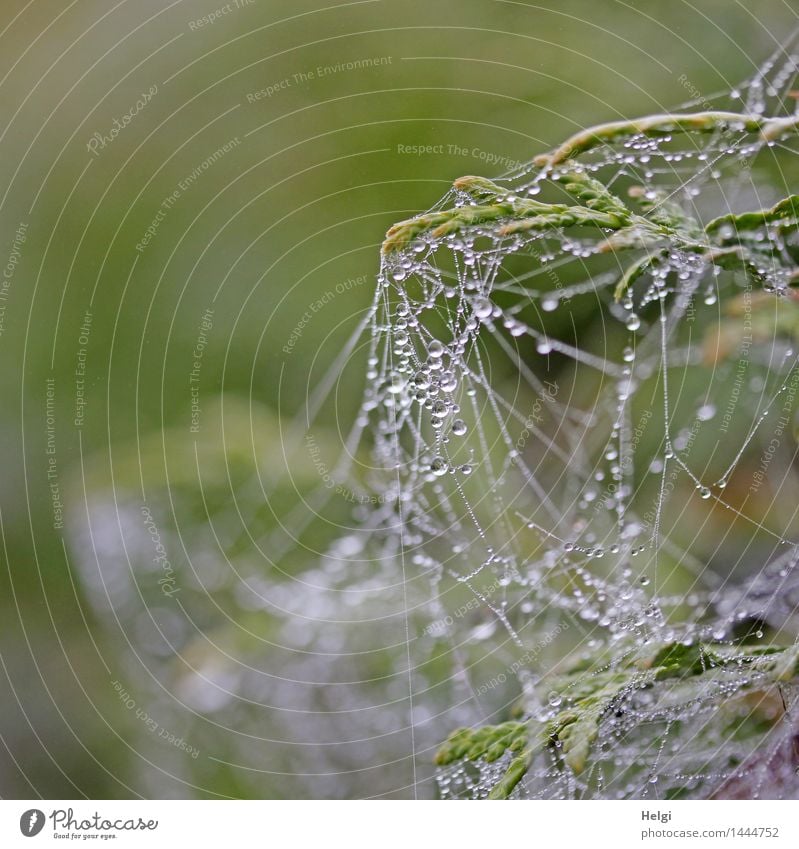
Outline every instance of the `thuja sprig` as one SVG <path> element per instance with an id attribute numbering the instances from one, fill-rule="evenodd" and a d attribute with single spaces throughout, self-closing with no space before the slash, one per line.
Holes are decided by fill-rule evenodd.
<path id="1" fill-rule="evenodd" d="M 498 782 L 489 792 L 488 799 L 507 799 L 529 769 L 534 753 L 546 744 L 547 738 L 543 732 L 539 731 L 537 740 L 531 738 L 531 724 L 527 722 L 507 722 L 499 725 L 485 726 L 476 729 L 460 728 L 452 733 L 436 754 L 435 762 L 440 767 L 463 760 L 493 763 L 509 753 L 511 757 L 506 770 Z"/>
<path id="2" fill-rule="evenodd" d="M 799 195 L 790 195 L 768 209 L 757 210 L 738 214 L 727 214 L 713 219 L 706 225 L 705 230 L 708 234 L 716 234 L 725 229 L 729 229 L 731 235 L 759 230 L 768 225 L 776 225 L 794 227 L 799 224 Z"/>
<path id="3" fill-rule="evenodd" d="M 499 237 L 533 231 L 542 231 L 579 226 L 595 227 L 606 234 L 594 249 L 599 253 L 643 250 L 646 254 L 630 263 L 622 273 L 615 290 L 617 301 L 644 274 L 653 272 L 666 261 L 671 247 L 701 256 L 708 264 L 731 270 L 740 270 L 760 285 L 766 282 L 761 268 L 780 265 L 781 259 L 772 255 L 768 243 L 754 237 L 766 225 L 789 227 L 799 226 L 799 196 L 790 196 L 769 209 L 726 215 L 714 219 L 704 227 L 677 204 L 661 193 L 635 186 L 629 190 L 630 198 L 639 205 L 635 212 L 599 181 L 584 171 L 570 170 L 553 178 L 578 204 L 547 203 L 520 197 L 484 178 L 472 176 L 459 178 L 453 185 L 457 193 L 471 202 L 445 210 L 429 213 L 398 223 L 388 231 L 382 253 L 389 254 L 403 249 L 422 234 L 438 239 L 472 228 L 493 225 L 492 234 Z"/>
<path id="4" fill-rule="evenodd" d="M 589 226 L 614 230 L 630 225 L 626 209 L 621 210 L 614 204 L 595 203 L 591 206 L 546 203 L 527 198 L 521 198 L 483 178 L 468 176 L 455 181 L 454 188 L 474 201 L 446 210 L 428 213 L 397 223 L 388 231 L 382 247 L 383 254 L 387 255 L 403 249 L 421 235 L 428 234 L 434 239 L 439 239 L 466 229 L 500 221 L 504 222 L 495 232 L 500 236 L 531 230 L 547 230 L 560 227 Z"/>
<path id="5" fill-rule="evenodd" d="M 450 209 L 425 214 L 398 223 L 389 230 L 382 248 L 384 256 L 402 250 L 418 237 L 427 235 L 434 240 L 474 228 L 498 237 L 584 226 L 598 228 L 606 235 L 594 248 L 599 253 L 644 250 L 647 254 L 631 263 L 623 272 L 615 291 L 619 299 L 640 276 L 656 270 L 667 257 L 669 248 L 675 247 L 701 256 L 710 264 L 743 272 L 758 283 L 766 283 L 762 268 L 780 266 L 784 259 L 770 255 L 768 245 L 753 237 L 765 226 L 799 227 L 799 196 L 789 196 L 770 209 L 719 216 L 704 227 L 672 200 L 655 191 L 633 188 L 630 195 L 640 206 L 636 212 L 594 177 L 578 169 L 560 172 L 563 163 L 604 144 L 610 144 L 635 135 L 658 138 L 677 133 L 704 133 L 722 131 L 757 133 L 767 142 L 798 131 L 799 117 L 773 118 L 729 112 L 709 111 L 683 115 L 654 115 L 630 121 L 609 122 L 577 133 L 551 152 L 536 158 L 534 162 L 579 202 L 575 204 L 548 203 L 520 197 L 484 178 L 468 176 L 455 181 L 454 190 L 465 202 Z"/>
<path id="6" fill-rule="evenodd" d="M 665 228 L 668 232 L 676 234 L 686 241 L 694 241 L 701 240 L 703 233 L 701 225 L 667 194 L 658 190 L 648 190 L 641 186 L 632 186 L 628 191 L 629 196 L 637 200 L 640 206 L 642 214 L 651 222 L 656 225 Z"/>
<path id="7" fill-rule="evenodd" d="M 784 118 L 766 118 L 762 116 L 720 111 L 707 111 L 693 114 L 665 114 L 653 115 L 633 120 L 625 120 L 601 124 L 576 133 L 551 152 L 537 156 L 533 161 L 537 166 L 552 168 L 604 144 L 612 144 L 626 138 L 638 135 L 653 138 L 668 136 L 678 133 L 705 133 L 734 130 L 750 133 L 759 133 L 763 140 L 772 141 L 796 131 L 799 126 L 799 116 Z"/>
<path id="8" fill-rule="evenodd" d="M 707 240 L 700 224 L 664 193 L 639 186 L 632 186 L 627 194 L 638 203 L 641 213 L 633 217 L 631 226 L 614 233 L 597 246 L 598 253 L 617 252 L 630 249 L 646 249 L 647 255 L 630 265 L 623 273 L 616 290 L 616 300 L 643 273 L 654 269 L 669 252 L 661 249 L 661 245 L 674 245 L 693 252 L 704 251 Z"/>
<path id="9" fill-rule="evenodd" d="M 439 765 L 445 765 L 462 759 L 473 760 L 481 759 L 491 763 L 497 760 L 507 751 L 517 753 L 522 751 L 527 744 L 528 730 L 527 723 L 511 721 L 497 725 L 485 726 L 473 729 L 469 728 L 460 728 L 453 732 L 436 754 L 435 762 Z"/>
<path id="10" fill-rule="evenodd" d="M 556 181 L 562 185 L 566 192 L 577 199 L 584 206 L 590 209 L 597 209 L 610 214 L 616 215 L 620 221 L 630 222 L 631 212 L 625 203 L 613 193 L 600 181 L 584 171 L 571 170 L 555 177 Z"/>
<path id="11" fill-rule="evenodd" d="M 497 224 L 491 233 L 499 237 L 531 231 L 540 231 L 581 226 L 594 227 L 613 234 L 597 245 L 598 252 L 616 251 L 636 247 L 647 247 L 669 240 L 695 247 L 703 247 L 694 244 L 702 229 L 674 204 L 664 202 L 659 206 L 633 192 L 633 197 L 640 202 L 642 214 L 636 213 L 599 181 L 583 171 L 571 170 L 554 178 L 579 204 L 547 203 L 528 198 L 522 198 L 484 178 L 471 176 L 459 178 L 453 185 L 457 193 L 473 201 L 450 209 L 428 213 L 398 223 L 389 230 L 382 248 L 384 255 L 400 251 L 421 235 L 428 235 L 434 240 L 482 225 Z"/>
<path id="12" fill-rule="evenodd" d="M 705 687 L 704 678 L 712 673 L 731 673 L 737 676 L 745 669 L 760 674 L 762 681 L 752 674 L 739 686 L 740 691 L 762 686 L 764 682 L 776 684 L 793 680 L 799 675 L 799 645 L 789 647 L 761 646 L 735 648 L 725 645 L 673 642 L 630 656 L 624 663 L 595 670 L 579 663 L 567 674 L 541 682 L 540 687 L 549 688 L 563 706 L 549 721 L 531 719 L 473 728 L 461 728 L 453 732 L 436 754 L 436 763 L 441 766 L 463 761 L 493 763 L 508 755 L 508 767 L 488 794 L 491 799 L 508 799 L 533 763 L 534 756 L 548 748 L 561 755 L 565 766 L 575 774 L 583 772 L 605 716 L 622 709 L 625 699 L 644 689 L 661 687 L 674 680 L 696 681 L 696 694 L 699 699 Z"/>
<path id="13" fill-rule="evenodd" d="M 700 256 L 709 264 L 729 271 L 741 271 L 755 283 L 766 284 L 767 278 L 764 269 L 786 268 L 789 283 L 796 279 L 796 269 L 791 261 L 774 251 L 772 243 L 762 237 L 763 227 L 776 227 L 786 230 L 799 227 L 799 195 L 790 195 L 770 208 L 723 215 L 711 220 L 703 227 L 676 204 L 664 199 L 651 199 L 656 193 L 650 192 L 642 202 L 642 208 L 650 203 L 653 210 L 646 216 L 651 223 L 660 225 L 661 229 L 659 234 L 652 230 L 644 232 L 640 229 L 623 230 L 613 234 L 599 247 L 600 251 L 638 248 L 647 249 L 647 255 L 630 264 L 622 274 L 615 290 L 615 296 L 618 301 L 634 282 L 645 273 L 653 271 L 668 257 L 668 248 L 658 250 L 658 235 L 667 239 L 667 246 L 674 246 Z M 638 195 L 636 186 L 631 192 Z"/>

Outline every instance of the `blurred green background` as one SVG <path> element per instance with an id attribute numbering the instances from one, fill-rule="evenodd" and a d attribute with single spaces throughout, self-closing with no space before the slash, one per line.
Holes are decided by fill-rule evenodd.
<path id="1" fill-rule="evenodd" d="M 591 123 L 658 111 L 732 88 L 754 70 L 795 24 L 795 11 L 783 2 L 497 2 L 490 0 L 331 3 L 218 0 L 79 2 L 5 0 L 0 17 L 0 171 L 3 292 L 0 433 L 3 445 L 0 595 L 0 793 L 5 797 L 413 796 L 406 712 L 407 674 L 395 664 L 404 629 L 396 595 L 368 585 L 368 564 L 357 561 L 357 539 L 341 544 L 339 573 L 314 571 L 315 558 L 350 520 L 352 504 L 335 495 L 323 520 L 309 496 L 335 465 L 360 397 L 364 357 L 356 345 L 346 379 L 338 379 L 307 440 L 307 405 L 371 303 L 380 240 L 390 223 L 429 207 L 462 173 L 497 174 Z M 417 655 L 420 698 L 418 722 L 431 728 L 417 743 L 418 794 L 431 797 L 430 748 L 455 721 L 433 647 Z"/>

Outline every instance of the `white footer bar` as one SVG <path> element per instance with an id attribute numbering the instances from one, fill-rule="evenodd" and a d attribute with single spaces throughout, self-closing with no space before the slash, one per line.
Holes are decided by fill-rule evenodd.
<path id="1" fill-rule="evenodd" d="M 78 844 L 181 848 L 213 846 L 222 849 L 296 846 L 311 849 L 395 849 L 429 849 L 440 844 L 443 849 L 466 845 L 471 849 L 508 849 L 512 846 L 581 849 L 626 849 L 634 846 L 761 847 L 799 847 L 799 802 L 614 802 L 606 801 L 485 803 L 374 801 L 70 801 L 0 801 L 0 847 Z"/>

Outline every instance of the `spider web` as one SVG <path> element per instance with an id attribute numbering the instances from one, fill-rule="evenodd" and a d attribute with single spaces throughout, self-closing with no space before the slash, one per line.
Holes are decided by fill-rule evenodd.
<path id="1" fill-rule="evenodd" d="M 422 636 L 457 659 L 465 714 L 475 724 L 505 717 L 511 708 L 532 721 L 547 722 L 569 694 L 540 695 L 565 662 L 606 655 L 586 676 L 611 669 L 643 647 L 679 642 L 740 646 L 741 637 L 794 640 L 799 587 L 794 574 L 799 556 L 795 482 L 788 471 L 794 459 L 793 423 L 799 376 L 793 342 L 794 302 L 785 268 L 794 265 L 791 238 L 763 229 L 778 260 L 761 268 L 762 286 L 671 243 L 660 263 L 615 300 L 613 295 L 629 256 L 606 251 L 605 235 L 554 228 L 508 234 L 486 226 L 437 237 L 425 233 L 382 262 L 371 313 L 367 383 L 352 444 L 368 443 L 371 457 L 353 485 L 374 497 L 357 515 L 376 557 L 393 562 L 407 581 L 420 574 L 430 581 L 429 624 Z M 788 684 L 777 690 L 745 667 L 733 672 L 709 669 L 698 684 L 676 681 L 654 693 L 633 686 L 622 693 L 600 723 L 599 740 L 581 774 L 564 768 L 557 746 L 535 758 L 516 795 L 546 798 L 741 795 L 796 795 L 791 750 L 795 694 Z M 674 204 L 699 222 L 729 211 L 766 207 L 785 195 L 779 163 L 794 152 L 789 142 L 770 143 L 732 127 L 701 135 L 632 135 L 597 147 L 580 159 L 581 167 L 618 195 L 650 198 L 655 209 Z M 794 114 L 795 37 L 738 91 L 702 99 L 702 107 L 775 117 Z M 511 755 L 493 761 L 459 761 L 438 771 L 441 795 L 484 797 L 506 771 Z M 529 165 L 495 181 L 510 198 L 552 197 L 552 170 Z M 473 204 L 475 199 L 454 187 L 430 212 Z M 773 176 L 760 184 L 753 163 L 757 154 Z M 458 656 L 481 645 L 484 664 Z M 409 637 L 408 673 L 413 686 Z"/>
<path id="2" fill-rule="evenodd" d="M 719 268 L 681 243 L 666 243 L 662 257 L 615 300 L 618 281 L 645 249 L 602 251 L 605 232 L 553 228 L 505 235 L 483 225 L 437 239 L 425 234 L 383 261 L 370 311 L 286 433 L 266 409 L 228 397 L 207 401 L 203 440 L 187 441 L 182 427 L 115 452 L 113 480 L 105 479 L 106 457 L 90 458 L 75 485 L 87 508 L 70 516 L 70 550 L 90 599 L 109 626 L 133 634 L 130 656 L 109 674 L 126 717 L 142 730 L 136 780 L 152 796 L 173 794 L 176 780 L 202 790 L 226 774 L 237 794 L 262 798 L 266 786 L 287 796 L 340 797 L 431 795 L 434 752 L 457 725 L 477 729 L 516 718 L 533 731 L 567 714 L 587 694 L 604 693 L 584 765 L 558 745 L 540 747 L 513 794 L 533 798 L 796 797 L 796 689 L 762 665 L 770 647 L 791 645 L 799 631 L 799 592 L 795 421 L 799 383 L 795 345 L 799 312 L 790 284 L 797 257 L 795 233 L 763 228 L 758 277 Z M 767 208 L 790 193 L 795 142 L 772 143 L 731 127 L 715 133 L 627 137 L 580 155 L 577 165 L 631 205 L 650 202 L 650 217 L 674 206 L 701 223 L 727 212 Z M 739 89 L 681 105 L 686 112 L 716 108 L 770 117 L 794 114 L 794 40 Z M 502 782 L 515 753 L 458 758 L 436 771 L 440 796 L 483 797 Z M 337 384 L 365 365 L 367 383 L 339 462 L 329 428 L 315 426 Z M 652 681 L 635 664 L 669 645 L 712 645 L 712 657 L 735 657 L 724 667 L 700 652 L 697 675 Z M 494 181 L 511 197 L 561 202 L 565 191 L 545 169 L 531 165 Z M 431 211 L 474 204 L 470 194 L 453 188 Z M 140 717 L 152 718 L 180 742 L 165 748 Z M 180 590 L 167 600 L 160 585 L 169 575 Z M 170 554 L 166 573 L 155 542 Z"/>

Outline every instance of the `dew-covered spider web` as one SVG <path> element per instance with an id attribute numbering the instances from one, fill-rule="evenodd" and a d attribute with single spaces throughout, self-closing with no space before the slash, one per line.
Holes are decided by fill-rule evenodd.
<path id="1" fill-rule="evenodd" d="M 262 799 L 266 786 L 287 797 L 625 798 L 798 797 L 799 471 L 797 456 L 799 349 L 796 39 L 737 91 L 699 97 L 662 116 L 596 127 L 502 178 L 464 177 L 428 212 L 389 230 L 369 314 L 328 365 L 304 409 L 285 427 L 266 406 L 225 393 L 204 403 L 202 436 L 189 440 L 180 426 L 115 449 L 112 473 L 103 452 L 86 458 L 72 487 L 87 509 L 70 512 L 67 548 L 97 615 L 134 639 L 108 684 L 130 723 L 143 729 L 135 785 L 154 798 L 175 793 L 175 779 L 197 789 L 225 785 L 235 795 Z M 364 380 L 361 408 L 332 411 L 338 381 Z M 165 747 L 152 728 L 172 731 L 173 744 Z M 331 428 L 345 422 L 343 441 Z"/>
<path id="2" fill-rule="evenodd" d="M 407 646 L 411 680 L 415 646 L 426 639 L 459 660 L 463 725 L 439 754 L 438 788 L 444 797 L 484 797 L 491 792 L 525 798 L 657 798 L 797 795 L 797 709 L 792 650 L 797 631 L 799 536 L 795 432 L 799 384 L 796 207 L 796 39 L 735 91 L 683 104 L 675 114 L 744 115 L 698 119 L 692 124 L 647 121 L 586 136 L 497 180 L 464 178 L 425 215 L 388 233 L 371 316 L 367 385 L 352 444 L 371 452 L 356 486 L 372 495 L 357 510 L 370 550 L 404 581 L 429 581 L 428 627 Z M 493 662 L 483 672 L 473 648 Z"/>

